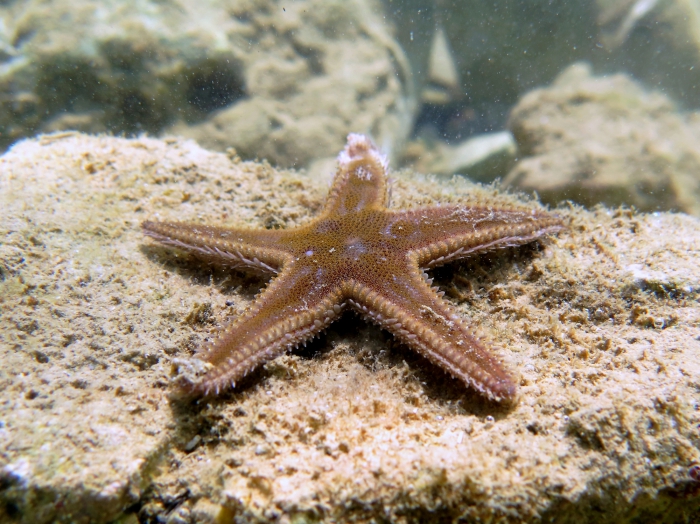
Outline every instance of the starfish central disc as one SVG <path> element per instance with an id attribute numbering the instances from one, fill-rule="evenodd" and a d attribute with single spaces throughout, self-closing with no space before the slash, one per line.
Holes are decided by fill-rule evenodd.
<path id="1" fill-rule="evenodd" d="M 406 344 L 471 387 L 496 400 L 514 398 L 517 388 L 510 374 L 449 303 L 428 282 L 423 270 L 494 248 L 524 244 L 564 228 L 560 218 L 535 209 L 448 204 L 407 210 L 387 209 L 387 160 L 369 140 L 360 134 L 350 134 L 345 149 L 339 154 L 337 173 L 322 213 L 303 226 L 282 230 L 267 230 L 233 227 L 214 227 L 174 222 L 144 222 L 143 232 L 162 243 L 219 259 L 232 266 L 276 274 L 268 287 L 257 297 L 249 309 L 221 331 L 200 350 L 199 356 L 213 366 L 192 388 L 206 394 L 232 386 L 252 370 L 319 333 L 349 307 L 381 326 Z"/>

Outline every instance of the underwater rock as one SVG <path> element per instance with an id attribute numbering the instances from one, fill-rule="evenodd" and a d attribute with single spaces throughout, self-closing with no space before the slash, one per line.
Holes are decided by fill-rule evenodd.
<path id="1" fill-rule="evenodd" d="M 518 144 L 520 159 L 503 183 L 528 191 L 536 191 L 542 200 L 552 205 L 566 199 L 589 206 L 601 203 L 610 206 L 628 205 L 643 210 L 677 210 L 700 216 L 700 113 L 681 113 L 671 100 L 659 92 L 646 90 L 629 77 L 619 74 L 603 77 L 593 76 L 587 64 L 574 64 L 564 71 L 550 87 L 535 90 L 525 96 L 512 111 L 509 126 Z"/>
<path id="2" fill-rule="evenodd" d="M 412 64 L 413 78 L 417 91 L 429 94 L 419 112 L 418 127 L 424 126 L 449 141 L 460 140 L 470 135 L 504 129 L 511 108 L 530 90 L 549 84 L 568 66 L 578 60 L 592 63 L 596 72 L 625 72 L 643 83 L 668 95 L 686 109 L 700 109 L 700 5 L 697 0 L 592 0 L 569 2 L 503 0 L 496 2 L 481 0 L 466 0 L 448 3 L 439 1 L 407 0 L 400 2 L 384 0 L 385 9 L 396 28 L 395 33 Z M 447 82 L 434 73 L 436 62 L 444 65 L 437 70 L 456 71 L 445 76 L 453 80 Z M 435 49 L 439 50 L 440 62 L 435 59 Z"/>
<path id="3" fill-rule="evenodd" d="M 427 77 L 428 84 L 421 94 L 421 102 L 431 104 L 448 104 L 453 98 L 461 96 L 461 83 L 455 64 L 455 60 L 443 28 L 437 27 L 434 34 L 430 48 Z"/>
<path id="4" fill-rule="evenodd" d="M 281 357 L 249 377 L 240 389 L 217 398 L 189 400 L 172 395 L 172 381 L 212 329 L 245 309 L 264 283 L 259 278 L 207 266 L 199 260 L 150 244 L 139 229 L 142 220 L 175 218 L 209 224 L 231 222 L 269 228 L 299 225 L 316 213 L 326 197 L 328 183 L 200 148 L 194 141 L 114 138 L 63 132 L 17 143 L 0 160 L 0 459 L 0 522 L 153 522 L 305 521 L 454 520 L 514 522 L 545 521 L 621 522 L 639 515 L 674 523 L 700 510 L 700 485 L 696 479 L 700 455 L 698 390 L 700 373 L 700 220 L 686 215 L 568 207 L 556 210 L 570 228 L 537 247 L 505 250 L 431 272 L 458 310 L 500 347 L 502 361 L 519 376 L 519 401 L 505 407 L 488 402 L 356 316 L 347 314 L 306 349 Z M 392 207 L 467 200 L 507 204 L 519 198 L 457 178 L 447 181 L 403 172 L 392 174 Z"/>
<path id="5" fill-rule="evenodd" d="M 308 0 L 293 3 L 266 16 L 265 24 L 279 31 L 266 56 L 260 57 L 257 50 L 250 51 L 244 65 L 250 95 L 236 104 L 217 111 L 201 123 L 191 124 L 179 123 L 168 130 L 171 134 L 194 138 L 205 147 L 222 151 L 231 146 L 244 158 L 265 158 L 275 165 L 300 168 L 319 158 L 334 157 L 341 148 L 349 131 L 359 129 L 372 135 L 377 143 L 384 145 L 391 155 L 400 150 L 410 131 L 417 103 L 408 82 L 411 74 L 407 59 L 371 0 Z"/>
<path id="6" fill-rule="evenodd" d="M 0 9 L 0 149 L 21 138 L 42 132 L 71 129 L 129 135 L 178 133 L 192 137 L 222 151 L 232 146 L 245 158 L 266 158 L 274 164 L 300 167 L 321 156 L 335 156 L 349 131 L 371 132 L 377 141 L 398 150 L 409 132 L 416 104 L 404 83 L 410 75 L 406 59 L 371 0 L 303 0 L 287 3 L 271 0 L 241 0 L 230 2 L 205 2 L 185 0 L 172 4 L 154 1 L 136 2 L 50 1 L 32 0 L 24 2 L 3 2 Z"/>
<path id="7" fill-rule="evenodd" d="M 457 113 L 470 109 L 474 112 L 473 122 L 463 122 L 461 135 L 503 130 L 509 110 L 524 93 L 536 87 L 550 83 L 563 68 L 577 60 L 590 59 L 601 51 L 597 47 L 596 7 L 593 1 L 573 2 L 552 2 L 548 0 L 503 0 L 496 2 L 485 0 L 462 0 L 458 2 L 407 0 L 400 2 L 384 0 L 385 8 L 396 28 L 395 33 L 411 63 L 417 92 L 435 93 L 435 42 L 445 39 L 444 45 L 437 46 L 443 61 L 450 63 L 441 69 L 456 69 L 447 76 L 455 79 L 446 84 L 442 81 L 444 101 L 432 96 L 424 99 L 424 106 L 440 106 L 449 100 L 452 110 Z M 458 139 L 461 130 L 451 134 L 451 139 Z M 438 136 L 448 131 L 439 130 Z"/>
<path id="8" fill-rule="evenodd" d="M 513 137 L 509 131 L 487 133 L 470 138 L 454 145 L 450 145 L 435 141 L 431 141 L 429 148 L 424 141 L 418 140 L 409 144 L 405 150 L 402 160 L 418 172 L 451 176 L 457 174 L 463 175 L 473 181 L 485 183 L 489 183 L 506 174 L 514 164 L 517 152 L 517 146 Z"/>

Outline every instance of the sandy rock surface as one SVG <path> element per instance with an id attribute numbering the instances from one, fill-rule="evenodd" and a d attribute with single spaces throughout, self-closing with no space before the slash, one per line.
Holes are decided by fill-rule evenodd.
<path id="1" fill-rule="evenodd" d="M 504 179 L 505 184 L 527 191 L 536 191 L 544 201 L 555 204 L 563 200 L 570 200 L 588 206 L 602 203 L 611 206 L 626 205 L 649 211 L 673 209 L 700 216 L 700 113 L 682 113 L 671 100 L 660 92 L 647 90 L 626 75 L 618 74 L 607 77 L 595 77 L 587 64 L 574 64 L 563 72 L 550 87 L 537 89 L 524 96 L 511 113 L 509 126 L 518 144 L 521 160 Z"/>
<path id="2" fill-rule="evenodd" d="M 211 330 L 246 307 L 265 282 L 256 278 L 211 267 L 145 239 L 138 228 L 144 219 L 173 219 L 282 228 L 301 223 L 320 209 L 328 184 L 203 149 L 191 141 L 95 137 L 66 133 L 20 142 L 0 160 L 0 522 L 156 522 L 303 521 L 448 521 L 452 520 L 586 522 L 685 522 L 700 510 L 700 483 L 692 478 L 700 461 L 700 304 L 700 221 L 687 215 L 569 207 L 557 210 L 571 228 L 543 244 L 495 253 L 433 271 L 436 281 L 464 315 L 475 323 L 519 379 L 519 401 L 506 406 L 489 403 L 351 313 L 306 348 L 276 360 L 252 375 L 240 389 L 215 399 L 193 401 L 171 396 L 170 383 Z M 509 203 L 513 198 L 491 188 L 394 173 L 392 207 L 459 200 Z"/>

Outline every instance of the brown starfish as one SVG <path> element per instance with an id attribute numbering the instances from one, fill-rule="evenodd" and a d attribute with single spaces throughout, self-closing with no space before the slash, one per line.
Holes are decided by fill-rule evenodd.
<path id="1" fill-rule="evenodd" d="M 338 159 L 338 168 L 327 203 L 321 215 L 301 227 L 279 230 L 217 227 L 171 222 L 143 222 L 143 232 L 164 244 L 178 247 L 234 265 L 277 275 L 244 314 L 220 331 L 198 354 L 213 366 L 192 388 L 199 393 L 217 392 L 234 384 L 258 366 L 301 344 L 324 329 L 348 307 L 364 315 L 442 368 L 496 401 L 514 397 L 517 388 L 511 376 L 475 335 L 452 306 L 444 301 L 423 270 L 491 249 L 523 244 L 563 228 L 560 218 L 534 209 L 504 209 L 449 204 L 408 210 L 387 210 L 387 160 L 366 137 L 352 133 Z"/>

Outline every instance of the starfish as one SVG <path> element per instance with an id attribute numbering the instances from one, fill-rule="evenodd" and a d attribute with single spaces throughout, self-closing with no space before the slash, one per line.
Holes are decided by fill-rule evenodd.
<path id="1" fill-rule="evenodd" d="M 492 249 L 525 244 L 564 228 L 561 219 L 543 211 L 525 208 L 501 208 L 448 204 L 404 210 L 387 209 L 387 160 L 365 135 L 350 134 L 345 149 L 339 154 L 337 172 L 321 215 L 296 228 L 271 230 L 236 227 L 216 227 L 175 222 L 143 222 L 143 233 L 164 244 L 181 248 L 228 265 L 276 275 L 245 312 L 222 329 L 196 355 L 211 365 L 205 375 L 189 384 L 195 394 L 217 393 L 234 385 L 255 368 L 314 337 L 349 308 L 383 328 L 440 367 L 493 400 L 513 399 L 517 390 L 513 377 L 433 285 L 424 270 Z"/>

